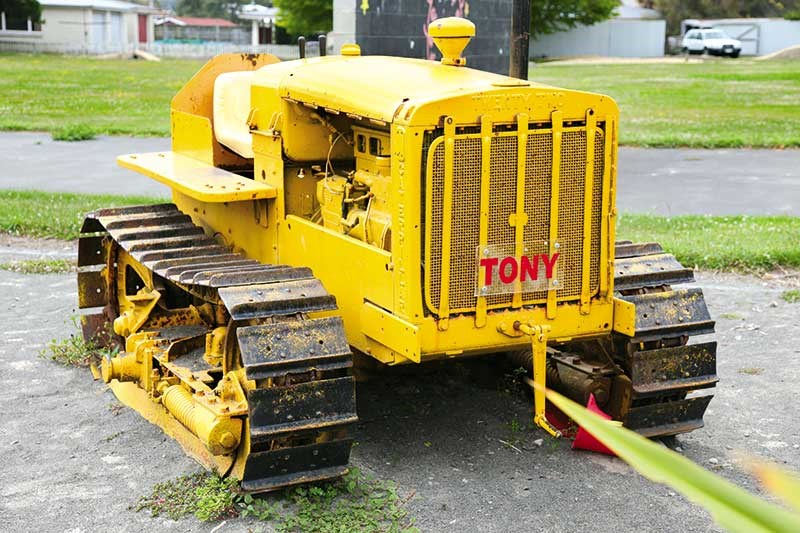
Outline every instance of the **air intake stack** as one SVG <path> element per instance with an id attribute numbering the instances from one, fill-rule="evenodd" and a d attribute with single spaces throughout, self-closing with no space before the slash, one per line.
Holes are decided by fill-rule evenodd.
<path id="1" fill-rule="evenodd" d="M 448 17 L 446 18 L 438 19 L 432 23 L 429 29 L 429 33 L 442 55 L 441 63 L 445 65 L 462 66 L 466 65 L 466 58 L 460 56 L 475 33 L 475 25 L 469 20 L 457 17 Z"/>

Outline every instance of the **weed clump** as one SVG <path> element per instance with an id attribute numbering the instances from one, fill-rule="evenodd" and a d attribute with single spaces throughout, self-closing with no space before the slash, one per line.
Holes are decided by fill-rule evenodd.
<path id="1" fill-rule="evenodd" d="M 402 499 L 393 483 L 380 481 L 364 476 L 357 468 L 352 468 L 347 475 L 337 480 L 288 488 L 268 495 L 239 494 L 238 481 L 232 478 L 225 479 L 216 474 L 203 472 L 182 476 L 174 480 L 156 484 L 149 495 L 142 497 L 133 508 L 137 511 L 149 510 L 152 516 L 165 516 L 176 520 L 192 514 L 201 521 L 211 521 L 239 517 L 249 517 L 260 521 L 271 522 L 278 532 L 328 532 L 351 531 L 374 532 L 409 532 L 417 530 L 404 507 L 407 499 Z"/>
<path id="2" fill-rule="evenodd" d="M 36 259 L 38 260 L 25 260 L 0 263 L 0 270 L 4 270 L 26 274 L 42 274 L 65 273 L 74 270 L 75 266 L 73 261 L 60 259 L 52 260 Z"/>
<path id="3" fill-rule="evenodd" d="M 800 303 L 800 290 L 796 289 L 792 289 L 782 292 L 781 298 L 788 303 Z"/>
<path id="4" fill-rule="evenodd" d="M 69 337 L 61 339 L 51 339 L 45 347 L 39 353 L 40 358 L 47 359 L 66 366 L 88 367 L 92 364 L 98 364 L 103 356 L 115 356 L 116 350 L 101 347 L 100 343 L 95 339 L 85 340 L 78 325 L 78 318 L 73 316 L 71 320 L 75 330 Z"/>
<path id="5" fill-rule="evenodd" d="M 51 135 L 54 141 L 59 141 L 75 142 L 95 139 L 97 134 L 96 130 L 87 124 L 69 124 L 56 129 L 52 130 Z"/>

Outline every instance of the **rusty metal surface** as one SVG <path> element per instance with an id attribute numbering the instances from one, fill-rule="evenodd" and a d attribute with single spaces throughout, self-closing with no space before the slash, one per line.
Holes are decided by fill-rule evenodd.
<path id="1" fill-rule="evenodd" d="M 217 244 L 199 247 L 185 247 L 173 249 L 142 253 L 137 255 L 137 260 L 149 266 L 151 263 L 164 260 L 183 258 L 189 258 L 213 255 L 219 255 L 231 253 L 229 248 Z"/>
<path id="2" fill-rule="evenodd" d="M 153 227 L 141 227 L 114 231 L 115 239 L 119 242 L 124 242 L 134 240 L 154 240 L 203 235 L 203 229 L 188 223 L 169 225 Z"/>
<path id="3" fill-rule="evenodd" d="M 250 455 L 245 469 L 241 487 L 247 491 L 266 491 L 290 485 L 314 481 L 342 475 L 346 472 L 352 442 L 351 438 L 314 444 L 254 453 Z M 298 465 L 311 465 L 310 469 L 304 470 Z M 271 477 L 264 477 L 263 473 L 269 473 Z"/>
<path id="4" fill-rule="evenodd" d="M 672 336 L 690 334 L 695 335 L 713 333 L 715 323 L 711 318 L 700 288 L 691 288 L 625 296 L 624 299 L 636 305 L 636 316 L 635 339 L 639 341 L 655 340 Z"/>
<path id="5" fill-rule="evenodd" d="M 104 224 L 106 230 L 110 231 L 137 228 L 161 227 L 168 225 L 191 224 L 191 217 L 182 213 L 170 211 L 156 213 L 146 218 L 139 217 L 131 218 L 117 218 Z"/>
<path id="6" fill-rule="evenodd" d="M 243 362 L 249 379 L 261 379 L 282 374 L 288 371 L 303 372 L 325 365 L 337 364 L 348 367 L 351 363 L 349 357 L 350 349 L 346 339 L 337 333 L 344 327 L 340 317 L 326 317 L 317 319 L 283 321 L 264 325 L 243 327 L 236 329 Z"/>
<path id="7" fill-rule="evenodd" d="M 615 382 L 611 402 L 626 425 L 649 437 L 679 434 L 703 427 L 702 417 L 712 396 L 686 399 L 694 390 L 714 388 L 718 380 L 716 373 L 716 342 L 687 344 L 689 337 L 714 333 L 714 322 L 710 316 L 701 290 L 697 288 L 672 290 L 669 284 L 693 281 L 693 275 L 656 243 L 639 244 L 627 242 L 617 242 L 616 247 L 615 289 L 624 291 L 621 298 L 635 304 L 636 324 L 634 339 L 616 336 L 615 359 L 628 370 L 626 379 Z"/>
<path id="8" fill-rule="evenodd" d="M 107 292 L 107 284 L 102 271 L 79 271 L 77 276 L 78 280 L 78 292 L 79 308 L 101 307 L 106 305 L 108 299 Z"/>
<path id="9" fill-rule="evenodd" d="M 88 237 L 80 237 L 78 244 L 78 256 L 80 260 L 78 266 L 85 266 L 102 265 L 107 261 L 103 251 L 103 241 L 106 236 L 100 235 Z"/>
<path id="10" fill-rule="evenodd" d="M 287 434 L 319 430 L 353 423 L 357 421 L 354 381 L 351 377 L 312 381 L 284 387 L 277 387 L 254 390 L 247 396 L 250 412 L 251 440 L 258 441 L 279 437 Z"/>
<path id="11" fill-rule="evenodd" d="M 163 270 L 163 276 L 169 279 L 172 279 L 182 283 L 190 282 L 196 274 L 224 271 L 230 269 L 247 266 L 260 265 L 257 261 L 238 256 L 238 258 L 225 260 L 221 259 L 214 260 L 203 263 L 194 263 L 171 267 Z"/>
<path id="12" fill-rule="evenodd" d="M 615 258 L 618 259 L 663 253 L 663 249 L 659 243 L 631 243 L 628 241 L 622 241 L 615 244 Z"/>
<path id="13" fill-rule="evenodd" d="M 272 283 L 286 281 L 313 278 L 310 268 L 299 268 L 284 266 L 277 266 L 268 269 L 237 272 L 216 273 L 206 276 L 205 275 L 195 278 L 199 283 L 206 282 L 210 287 L 219 288 L 237 285 L 250 284 Z"/>
<path id="14" fill-rule="evenodd" d="M 703 415 L 713 395 L 707 395 L 678 401 L 654 403 L 649 405 L 639 406 L 631 408 L 624 421 L 625 426 L 647 437 L 672 435 L 687 432 L 704 426 Z"/>
<path id="15" fill-rule="evenodd" d="M 623 258 L 617 258 L 615 262 L 615 290 L 622 291 L 638 288 L 665 285 L 671 285 L 694 282 L 693 270 L 683 267 L 672 254 L 655 254 L 653 255 L 638 256 Z"/>
<path id="16" fill-rule="evenodd" d="M 263 284 L 221 288 L 217 292 L 234 320 L 244 320 L 275 315 L 285 315 L 317 311 L 332 310 L 336 308 L 335 297 L 326 291 L 319 280 L 315 279 L 291 281 L 277 284 Z"/>
<path id="17" fill-rule="evenodd" d="M 149 261 L 149 268 L 159 275 L 167 277 L 170 268 L 184 266 L 188 265 L 193 266 L 200 264 L 211 264 L 220 261 L 228 261 L 241 259 L 242 255 L 233 253 L 211 253 L 206 255 L 201 255 L 185 256 L 174 258 Z"/>
<path id="18" fill-rule="evenodd" d="M 169 249 L 205 246 L 209 246 L 216 243 L 212 237 L 191 235 L 182 237 L 151 239 L 139 239 L 124 241 L 120 241 L 126 250 L 138 260 L 139 252 L 165 250 Z"/>
<path id="19" fill-rule="evenodd" d="M 716 366 L 716 341 L 699 344 L 670 347 L 636 352 L 631 355 L 631 376 L 634 391 L 641 396 L 674 392 L 678 390 L 688 390 L 712 387 L 717 383 Z"/>

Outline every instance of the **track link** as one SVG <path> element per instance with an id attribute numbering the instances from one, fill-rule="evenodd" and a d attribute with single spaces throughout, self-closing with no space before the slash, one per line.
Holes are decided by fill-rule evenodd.
<path id="1" fill-rule="evenodd" d="M 244 419 L 245 435 L 236 453 L 247 455 L 239 473 L 243 490 L 256 492 L 340 476 L 346 472 L 352 441 L 345 435 L 348 427 L 357 421 L 354 380 L 351 375 L 352 357 L 340 317 L 309 318 L 309 313 L 337 310 L 336 301 L 307 268 L 263 264 L 234 252 L 207 235 L 172 204 L 98 210 L 85 218 L 79 246 L 79 307 L 100 309 L 84 317 L 84 336 L 92 339 L 117 317 L 115 248 L 122 249 L 153 274 L 153 283 L 181 293 L 182 298 L 224 309 L 233 368 L 243 369 L 247 380 L 255 383 L 255 388 L 246 389 L 248 413 Z M 169 343 L 167 351 L 180 352 L 176 345 L 183 343 L 202 355 L 203 343 L 187 343 L 187 339 L 202 339 L 218 324 L 160 327 L 156 311 L 138 331 L 151 331 Z M 223 368 L 205 365 L 201 357 L 195 357 L 195 365 L 209 376 Z"/>
<path id="2" fill-rule="evenodd" d="M 718 380 L 716 373 L 716 341 L 689 343 L 691 337 L 714 333 L 714 322 L 710 317 L 700 288 L 671 288 L 675 285 L 695 282 L 692 270 L 684 267 L 670 254 L 665 253 L 658 243 L 635 244 L 628 242 L 619 242 L 616 247 L 615 274 L 615 288 L 621 298 L 636 305 L 636 320 L 635 333 L 632 339 L 615 333 L 613 340 L 613 358 L 621 365 L 631 382 L 630 408 L 621 413 L 624 425 L 648 437 L 665 436 L 688 432 L 703 426 L 703 415 L 713 395 L 691 396 L 697 390 L 713 388 Z"/>

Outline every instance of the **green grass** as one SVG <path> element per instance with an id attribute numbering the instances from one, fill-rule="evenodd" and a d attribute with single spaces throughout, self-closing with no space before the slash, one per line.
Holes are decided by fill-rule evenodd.
<path id="1" fill-rule="evenodd" d="M 187 475 L 155 485 L 149 495 L 142 497 L 133 509 L 137 511 L 148 510 L 153 517 L 164 516 L 176 520 L 192 514 L 202 521 L 213 521 L 241 516 L 271 523 L 275 530 L 281 532 L 344 532 L 349 531 L 376 532 L 380 531 L 405 532 L 417 531 L 403 506 L 408 499 L 401 499 L 393 483 L 375 480 L 364 475 L 356 468 L 351 468 L 348 474 L 337 480 L 288 488 L 262 497 L 237 493 L 238 483 L 234 478 L 222 479 L 218 475 L 205 472 Z"/>
<path id="2" fill-rule="evenodd" d="M 800 303 L 800 290 L 796 289 L 792 289 L 782 292 L 781 298 L 788 303 Z"/>
<path id="3" fill-rule="evenodd" d="M 531 70 L 531 79 L 542 83 L 609 94 L 621 107 L 620 144 L 657 147 L 687 146 L 696 147 L 800 147 L 800 61 L 757 61 L 741 59 L 679 64 L 560 65 L 556 62 L 539 64 Z M 108 60 L 50 55 L 0 54 L 0 130 L 47 130 L 59 134 L 80 127 L 85 134 L 169 135 L 169 102 L 173 95 L 203 65 L 200 60 L 166 60 L 159 62 L 124 60 Z"/>
<path id="4" fill-rule="evenodd" d="M 635 242 L 658 242 L 686 266 L 709 269 L 762 271 L 781 267 L 800 268 L 800 217 L 778 216 L 751 217 L 747 216 L 681 216 L 669 218 L 651 215 L 621 215 L 617 227 L 617 238 L 631 240 Z"/>
<path id="5" fill-rule="evenodd" d="M 567 88 L 607 94 L 616 100 L 620 108 L 620 144 L 653 147 L 675 147 L 680 146 L 704 148 L 741 147 L 800 147 L 800 61 L 758 61 L 740 59 L 676 64 L 660 64 L 560 65 L 556 62 L 535 65 L 530 71 L 530 78 L 534 81 Z"/>
<path id="6" fill-rule="evenodd" d="M 169 136 L 169 103 L 172 97 L 204 62 L 192 60 L 165 60 L 158 62 L 127 60 L 110 60 L 52 55 L 0 54 L 0 130 L 47 131 L 60 131 L 66 127 L 83 126 L 95 134 L 116 134 Z"/>
<path id="7" fill-rule="evenodd" d="M 39 353 L 40 358 L 49 360 L 65 366 L 87 367 L 93 363 L 98 364 L 104 355 L 113 356 L 116 352 L 112 349 L 102 348 L 95 339 L 84 340 L 78 318 L 73 315 L 70 319 L 74 330 L 68 337 L 60 339 L 52 339 Z"/>
<path id="8" fill-rule="evenodd" d="M 49 259 L 36 259 L 34 260 L 23 260 L 0 263 L 0 270 L 4 270 L 26 274 L 40 274 L 63 273 L 68 272 L 74 269 L 75 265 L 74 261 L 61 259 L 47 260 Z"/>
<path id="9" fill-rule="evenodd" d="M 85 124 L 70 124 L 52 131 L 52 140 L 73 142 L 78 141 L 91 140 L 96 138 L 97 133 L 93 127 Z"/>
<path id="10" fill-rule="evenodd" d="M 738 269 L 763 271 L 779 267 L 800 268 L 800 217 L 778 216 L 680 216 L 671 218 L 652 215 L 621 215 L 618 222 L 617 238 L 641 242 L 658 242 L 686 265 L 709 269 L 734 270 Z M 65 239 L 77 238 L 84 215 L 97 208 L 158 203 L 165 200 L 149 197 L 128 197 L 109 195 L 85 195 L 12 190 L 0 192 L 0 231 L 19 235 Z"/>
<path id="11" fill-rule="evenodd" d="M 52 193 L 35 191 L 1 190 L 0 195 L 0 232 L 36 237 L 48 237 L 62 239 L 72 239 L 77 238 L 85 214 L 98 208 L 130 205 L 159 203 L 165 200 L 151 197 L 129 197 L 110 195 L 85 195 L 66 193 Z"/>

